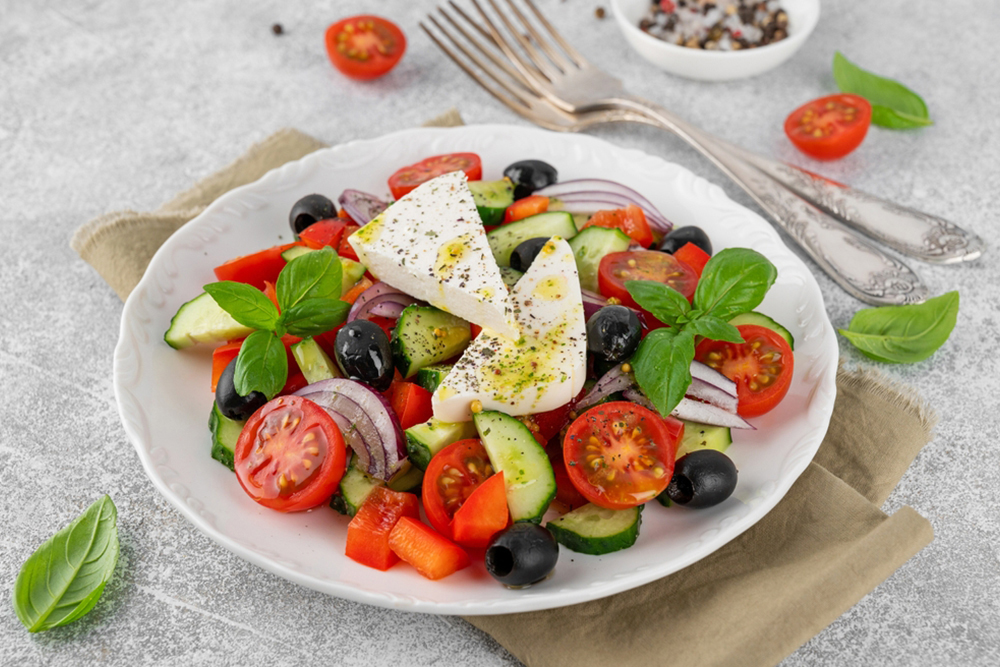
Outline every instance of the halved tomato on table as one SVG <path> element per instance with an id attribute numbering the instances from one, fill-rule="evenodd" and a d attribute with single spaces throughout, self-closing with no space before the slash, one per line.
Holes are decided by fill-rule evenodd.
<path id="1" fill-rule="evenodd" d="M 407 44 L 405 36 L 398 26 L 386 19 L 372 15 L 361 15 L 343 19 L 328 27 L 325 38 L 328 55 L 333 65 L 341 72 L 349 77 L 363 80 L 376 78 L 385 74 L 392 69 L 403 56 Z"/>
<path id="2" fill-rule="evenodd" d="M 872 110 L 869 102 L 860 96 L 848 94 L 837 94 L 813 100 L 793 111 L 785 120 L 784 129 L 787 136 L 798 149 L 807 155 L 819 160 L 830 160 L 844 157 L 858 147 L 865 137 L 871 121 Z"/>
<path id="3" fill-rule="evenodd" d="M 639 307 L 625 287 L 625 282 L 631 280 L 649 280 L 666 284 L 678 291 L 690 301 L 694 294 L 698 281 L 698 277 L 694 270 L 671 255 L 659 251 L 640 250 L 611 253 L 601 259 L 598 274 L 599 292 L 606 298 L 616 297 L 624 305 L 635 308 Z"/>
<path id="4" fill-rule="evenodd" d="M 585 223 L 584 228 L 593 226 L 620 229 L 636 243 L 644 248 L 648 248 L 653 242 L 653 233 L 646 219 L 644 211 L 638 205 L 630 204 L 626 208 L 620 209 L 598 211 Z"/>
<path id="5" fill-rule="evenodd" d="M 704 339 L 696 348 L 695 359 L 718 371 L 737 384 L 738 412 L 743 417 L 762 415 L 776 407 L 787 393 L 791 383 L 794 369 L 793 353 L 785 339 L 773 330 L 758 325 L 739 325 L 737 327 L 745 343 L 733 343 Z"/>
<path id="6" fill-rule="evenodd" d="M 627 401 L 615 401 L 596 406 L 583 413 L 570 425 L 563 443 L 563 453 L 569 478 L 578 491 L 593 504 L 610 509 L 626 509 L 649 501 L 665 490 L 672 476 L 677 446 L 684 429 L 683 423 L 673 418 L 663 419 L 655 412 Z"/>
<path id="7" fill-rule="evenodd" d="M 422 499 L 425 512 L 430 523 L 438 532 L 449 539 L 454 539 L 452 521 L 458 511 L 470 497 L 494 472 L 486 451 L 478 439 L 468 439 L 455 442 L 435 454 L 426 468 L 422 484 Z M 495 521 L 505 525 L 507 520 L 507 508 L 505 503 L 502 512 L 496 511 Z"/>
<path id="8" fill-rule="evenodd" d="M 395 199 L 399 199 L 423 183 L 441 175 L 460 170 L 464 172 L 470 181 L 481 180 L 482 176 L 482 165 L 479 156 L 473 153 L 453 153 L 429 157 L 415 164 L 404 167 L 398 170 L 389 178 L 388 183 L 392 194 Z"/>
<path id="9" fill-rule="evenodd" d="M 279 511 L 288 512 L 310 509 L 326 503 L 336 490 L 345 469 L 346 449 L 340 430 L 327 412 L 308 399 L 296 396 L 281 396 L 270 401 L 251 416 L 242 430 L 234 451 L 235 469 L 239 483 L 251 498 L 260 504 Z"/>

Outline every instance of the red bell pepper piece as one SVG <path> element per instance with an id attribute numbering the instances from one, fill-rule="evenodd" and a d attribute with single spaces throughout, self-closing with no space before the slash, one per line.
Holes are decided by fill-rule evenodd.
<path id="1" fill-rule="evenodd" d="M 285 250 L 302 243 L 291 243 L 273 247 L 256 253 L 236 258 L 213 269 L 218 280 L 227 280 L 249 284 L 261 290 L 265 289 L 265 281 L 276 282 L 278 275 L 287 263 L 281 255 Z"/>
<path id="2" fill-rule="evenodd" d="M 433 413 L 431 403 L 431 393 L 422 387 L 411 382 L 399 381 L 392 384 L 385 394 L 389 401 L 404 430 L 412 426 L 423 423 L 429 420 Z"/>
<path id="3" fill-rule="evenodd" d="M 503 222 L 504 224 L 520 220 L 547 211 L 549 206 L 550 201 L 548 197 L 537 195 L 531 195 L 515 202 L 506 208 Z"/>
<path id="4" fill-rule="evenodd" d="M 344 230 L 343 236 L 338 249 L 337 250 L 339 256 L 358 261 L 358 257 L 354 249 L 350 244 L 347 238 L 361 227 L 352 224 L 348 224 Z"/>
<path id="5" fill-rule="evenodd" d="M 675 258 L 692 268 L 700 279 L 705 266 L 711 257 L 711 256 L 698 246 L 689 242 L 683 246 L 674 253 Z"/>
<path id="6" fill-rule="evenodd" d="M 329 246 L 337 250 L 340 246 L 347 226 L 352 224 L 348 219 L 338 218 L 318 221 L 308 227 L 299 234 L 300 239 L 308 248 L 317 249 Z"/>
<path id="7" fill-rule="evenodd" d="M 470 564 L 470 559 L 466 551 L 415 518 L 404 516 L 396 524 L 389 537 L 389 545 L 396 556 L 413 566 L 423 576 L 432 580 L 440 579 L 466 567 Z"/>
<path id="8" fill-rule="evenodd" d="M 454 515 L 451 526 L 455 542 L 470 548 L 486 548 L 494 534 L 508 527 L 509 516 L 503 472 L 501 471 L 488 478 L 473 491 Z"/>
<path id="9" fill-rule="evenodd" d="M 232 341 L 220 346 L 213 351 L 212 366 L 211 390 L 214 394 L 216 390 L 218 381 L 222 373 L 231 361 L 236 358 L 242 345 L 243 339 Z"/>
<path id="10" fill-rule="evenodd" d="M 400 559 L 390 546 L 390 535 L 396 525 L 402 518 L 409 517 L 418 522 L 419 512 L 419 499 L 414 494 L 393 491 L 384 487 L 376 487 L 367 497 L 348 526 L 345 554 L 357 562 L 383 571 L 388 569 Z"/>

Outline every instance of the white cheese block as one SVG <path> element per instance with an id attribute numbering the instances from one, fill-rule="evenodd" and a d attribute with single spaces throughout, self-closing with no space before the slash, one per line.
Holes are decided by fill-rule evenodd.
<path id="1" fill-rule="evenodd" d="M 516 338 L 519 334 L 506 287 L 492 253 L 464 173 L 456 171 L 435 178 L 418 186 L 348 238 L 362 263 L 379 279 L 442 310 L 505 336 Z"/>
<path id="2" fill-rule="evenodd" d="M 487 328 L 472 342 L 433 394 L 432 403 L 435 418 L 450 422 L 471 420 L 473 402 L 478 401 L 484 410 L 497 410 L 513 416 L 534 414 L 551 410 L 570 402 L 582 390 L 586 376 L 586 328 L 576 261 L 568 242 L 555 236 L 542 249 L 523 277 L 514 286 L 511 297 L 522 336 L 515 341 Z"/>

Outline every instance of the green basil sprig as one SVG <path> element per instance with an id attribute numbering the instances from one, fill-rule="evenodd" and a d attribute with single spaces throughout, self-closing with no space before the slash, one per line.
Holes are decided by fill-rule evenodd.
<path id="1" fill-rule="evenodd" d="M 677 291 L 665 284 L 653 281 L 626 281 L 625 287 L 640 306 L 669 327 L 654 330 L 644 338 L 632 360 L 636 383 L 663 416 L 667 416 L 683 398 L 691 382 L 690 365 L 694 358 L 695 335 L 737 343 L 744 342 L 737 329 L 727 321 L 740 314 L 754 310 L 761 302 L 778 275 L 775 266 L 761 254 L 745 248 L 731 248 L 720 251 L 707 262 L 695 292 L 693 306 Z"/>
<path id="2" fill-rule="evenodd" d="M 326 247 L 294 258 L 284 267 L 277 279 L 276 292 L 280 310 L 260 291 L 249 285 L 231 281 L 223 281 L 203 286 L 205 291 L 240 324 L 256 329 L 244 341 L 237 358 L 234 379 L 236 391 L 243 397 L 256 390 L 272 399 L 287 382 L 288 367 L 286 354 L 280 338 L 287 333 L 301 337 L 313 336 L 330 330 L 345 320 L 350 306 L 341 300 L 342 264 L 333 248 Z"/>
<path id="3" fill-rule="evenodd" d="M 117 514 L 114 502 L 106 495 L 94 503 L 69 525 L 59 531 L 37 549 L 22 565 L 14 586 L 13 604 L 17 617 L 30 632 L 40 632 L 71 623 L 83 617 L 96 605 L 115 568 L 119 553 L 119 543 L 116 522 Z"/>
<path id="4" fill-rule="evenodd" d="M 947 341 L 956 324 L 959 307 L 959 295 L 957 291 L 952 291 L 923 303 L 898 306 L 885 306 L 860 310 L 853 317 L 847 329 L 839 330 L 857 349 L 870 358 L 884 363 L 913 363 L 927 359 Z"/>
<path id="5" fill-rule="evenodd" d="M 921 97 L 899 82 L 870 73 L 851 62 L 839 52 L 835 53 L 833 64 L 833 74 L 840 91 L 860 95 L 872 104 L 872 124 L 893 129 L 909 129 L 932 125 L 926 104 Z"/>

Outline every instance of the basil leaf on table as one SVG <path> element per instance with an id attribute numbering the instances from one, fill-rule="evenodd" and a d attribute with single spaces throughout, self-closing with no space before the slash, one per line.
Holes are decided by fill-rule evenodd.
<path id="1" fill-rule="evenodd" d="M 234 378 L 234 383 L 237 393 L 241 396 L 247 396 L 254 391 L 259 391 L 270 399 L 279 393 L 287 381 L 288 363 L 285 348 L 280 338 L 268 331 L 259 330 L 253 332 L 244 340 L 237 357 Z"/>
<path id="2" fill-rule="evenodd" d="M 833 64 L 833 74 L 840 91 L 858 95 L 868 100 L 872 107 L 872 122 L 877 125 L 894 129 L 907 129 L 932 125 L 926 104 L 921 97 L 899 82 L 870 73 L 851 62 L 839 52 L 835 53 Z"/>
<path id="3" fill-rule="evenodd" d="M 673 324 L 682 316 L 688 313 L 691 307 L 686 298 L 679 292 L 666 284 L 645 280 L 629 280 L 624 283 L 625 287 L 638 305 L 653 315 L 660 321 L 666 324 Z"/>
<path id="4" fill-rule="evenodd" d="M 97 603 L 116 566 L 119 553 L 119 543 L 116 522 L 117 514 L 114 502 L 106 495 L 84 511 L 80 516 L 41 545 L 23 564 L 14 585 L 13 604 L 17 617 L 30 632 L 40 632 L 71 623 L 86 615 Z"/>
<path id="5" fill-rule="evenodd" d="M 708 316 L 727 321 L 740 314 L 754 310 L 761 302 L 776 278 L 777 271 L 773 264 L 758 252 L 744 248 L 727 248 L 714 255 L 706 264 L 694 294 L 694 305 Z"/>
<path id="6" fill-rule="evenodd" d="M 853 317 L 848 328 L 839 330 L 857 349 L 870 358 L 887 363 L 913 363 L 927 359 L 947 341 L 956 324 L 959 307 L 959 295 L 956 290 L 922 303 L 899 306 L 887 306 L 860 310 Z"/>
<path id="7" fill-rule="evenodd" d="M 338 256 L 331 247 L 324 248 L 296 257 L 283 268 L 277 279 L 276 289 L 278 301 L 283 311 L 290 310 L 304 300 L 312 298 L 328 299 L 341 297 L 342 266 Z"/>
<path id="8" fill-rule="evenodd" d="M 690 366 L 694 358 L 694 338 L 686 329 L 676 333 L 671 329 L 658 329 L 649 333 L 642 341 L 631 362 L 637 383 L 663 417 L 668 416 L 684 396 L 691 383 Z"/>
<path id="9" fill-rule="evenodd" d="M 324 298 L 310 298 L 301 301 L 284 312 L 282 316 L 283 325 L 287 328 L 288 333 L 301 337 L 311 336 L 327 332 L 345 320 L 351 305 L 343 301 Z"/>
<path id="10" fill-rule="evenodd" d="M 271 330 L 275 327 L 279 317 L 278 311 L 270 300 L 259 290 L 247 284 L 231 281 L 221 281 L 205 285 L 204 290 L 211 295 L 218 305 L 232 316 L 237 322 L 251 328 Z"/>
<path id="11" fill-rule="evenodd" d="M 709 316 L 704 316 L 694 320 L 685 327 L 685 330 L 693 335 L 699 335 L 709 339 L 729 342 L 734 343 L 743 343 L 744 341 L 738 329 L 734 326 L 725 321 L 715 317 Z"/>

